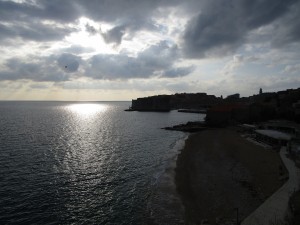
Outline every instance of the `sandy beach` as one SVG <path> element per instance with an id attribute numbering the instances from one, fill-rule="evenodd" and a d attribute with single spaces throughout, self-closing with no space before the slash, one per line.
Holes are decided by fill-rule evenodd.
<path id="1" fill-rule="evenodd" d="M 189 136 L 184 148 L 178 157 L 175 178 L 177 190 L 180 195 L 185 208 L 185 216 L 186 224 L 200 224 L 203 219 L 207 219 L 210 224 L 215 224 L 216 218 L 218 218 L 226 221 L 231 220 L 235 222 L 238 208 L 240 221 L 252 212 L 266 199 L 282 186 L 283 182 L 278 178 L 286 172 L 282 162 L 278 153 L 273 150 L 264 148 L 248 141 L 232 128 L 221 128 L 219 129 L 209 129 Z"/>

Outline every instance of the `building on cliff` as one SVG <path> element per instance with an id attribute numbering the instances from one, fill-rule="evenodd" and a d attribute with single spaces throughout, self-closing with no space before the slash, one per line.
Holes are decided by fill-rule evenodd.
<path id="1" fill-rule="evenodd" d="M 239 94 L 228 95 L 225 99 L 204 93 L 183 93 L 171 95 L 162 95 L 140 98 L 132 101 L 131 109 L 138 111 L 169 111 L 175 109 L 209 109 L 207 112 L 207 121 L 211 123 L 219 124 L 225 124 L 231 121 L 246 123 L 260 122 L 272 119 L 285 119 L 300 122 L 300 88 L 296 89 L 290 89 L 283 91 L 270 93 L 261 91 L 257 94 L 249 97 L 243 97 L 241 98 Z"/>
<path id="2" fill-rule="evenodd" d="M 169 111 L 171 110 L 170 103 L 171 96 L 169 95 L 157 95 L 159 96 L 154 96 L 142 98 L 139 98 L 135 100 L 132 100 L 132 109 L 138 111 Z"/>
<path id="3" fill-rule="evenodd" d="M 175 109 L 206 109 L 211 107 L 219 103 L 220 103 L 221 99 L 216 97 L 213 95 L 208 95 L 205 93 L 179 93 L 181 94 L 168 95 L 164 95 L 152 96 L 143 98 L 139 98 L 135 100 L 132 100 L 132 107 L 131 105 L 132 110 L 141 111 L 169 111 Z"/>

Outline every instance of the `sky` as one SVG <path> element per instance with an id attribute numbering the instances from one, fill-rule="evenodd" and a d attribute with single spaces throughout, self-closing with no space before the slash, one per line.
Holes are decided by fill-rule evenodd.
<path id="1" fill-rule="evenodd" d="M 258 93 L 260 87 L 265 93 L 300 87 L 300 0 L 127 0 L 0 0 L 0 100 L 62 100 L 97 101 L 128 100 L 157 94 L 192 93 L 203 92 L 218 96 L 239 93 L 243 96 L 249 96 Z"/>

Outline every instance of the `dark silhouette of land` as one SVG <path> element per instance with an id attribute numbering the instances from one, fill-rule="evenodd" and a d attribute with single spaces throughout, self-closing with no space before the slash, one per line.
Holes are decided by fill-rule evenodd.
<path id="1" fill-rule="evenodd" d="M 154 96 L 132 100 L 132 107 L 127 111 L 153 111 L 166 112 L 176 109 L 182 112 L 197 113 L 206 113 L 205 122 L 191 122 L 163 129 L 197 133 L 189 136 L 184 148 L 177 158 L 176 179 L 176 186 L 185 207 L 185 224 L 236 224 L 237 220 L 242 221 L 283 185 L 288 178 L 288 173 L 278 153 L 279 149 L 288 151 L 289 157 L 295 157 L 295 161 L 299 161 L 300 151 L 300 128 L 299 124 L 300 120 L 300 88 L 270 93 L 266 93 L 260 88 L 257 95 L 241 98 L 238 93 L 225 97 L 218 97 L 204 93 L 164 95 Z M 296 190 L 295 194 L 291 196 L 287 193 L 283 193 L 295 205 L 293 213 L 294 219 L 299 206 L 298 200 L 300 191 Z M 280 217 L 281 223 L 286 218 Z M 286 203 L 283 207 L 288 207 Z M 274 214 L 270 214 L 272 219 Z"/>
<path id="2" fill-rule="evenodd" d="M 239 94 L 235 94 L 228 96 L 225 98 L 212 95 L 208 95 L 205 93 L 185 93 L 170 95 L 163 95 L 153 96 L 132 100 L 132 105 L 130 110 L 141 111 L 168 111 L 176 109 L 180 109 L 207 110 L 207 122 L 212 125 L 220 126 L 225 126 L 234 122 L 248 123 L 259 122 L 272 119 L 286 119 L 300 122 L 300 88 L 297 89 L 289 89 L 284 91 L 265 93 L 260 89 L 258 94 L 251 96 L 241 98 Z"/>

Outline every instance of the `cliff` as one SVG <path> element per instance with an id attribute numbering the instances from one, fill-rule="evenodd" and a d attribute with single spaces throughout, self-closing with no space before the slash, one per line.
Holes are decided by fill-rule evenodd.
<path id="1" fill-rule="evenodd" d="M 197 110 L 208 109 L 207 114 L 207 122 L 216 125 L 224 124 L 225 125 L 232 122 L 246 122 L 250 123 L 254 122 L 258 122 L 270 119 L 284 119 L 293 120 L 300 123 L 300 88 L 296 89 L 290 89 L 278 92 L 264 93 L 260 90 L 259 94 L 241 98 L 239 94 L 228 95 L 225 99 L 204 93 L 182 93 L 171 95 L 163 95 L 153 96 L 132 100 L 132 105 L 130 110 L 141 111 L 151 111 L 166 112 L 175 109 L 190 109 Z"/>
<path id="2" fill-rule="evenodd" d="M 180 94 L 168 95 L 164 95 L 152 96 L 143 98 L 139 98 L 135 100 L 132 100 L 132 104 L 131 109 L 138 111 L 169 111 L 173 109 L 198 109 L 209 108 L 221 102 L 221 98 L 216 97 L 213 95 L 208 95 L 205 93 L 182 93 Z"/>

